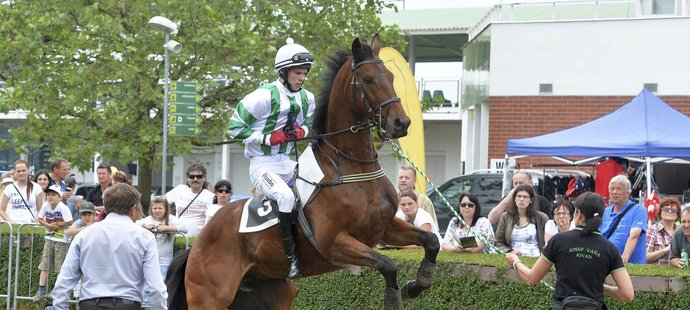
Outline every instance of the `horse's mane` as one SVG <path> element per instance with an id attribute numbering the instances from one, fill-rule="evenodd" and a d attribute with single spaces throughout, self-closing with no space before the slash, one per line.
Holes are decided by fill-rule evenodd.
<path id="1" fill-rule="evenodd" d="M 316 105 L 313 117 L 312 126 L 312 131 L 316 134 L 324 133 L 329 101 L 336 77 L 340 69 L 348 60 L 352 56 L 353 56 L 351 51 L 346 49 L 340 49 L 328 57 L 326 61 L 326 68 L 322 74 L 320 79 L 322 80 L 323 86 L 316 99 Z M 354 55 L 355 62 L 359 62 L 366 59 L 373 57 L 373 49 L 367 44 L 363 43 L 359 55 Z"/>
<path id="2" fill-rule="evenodd" d="M 323 86 L 316 99 L 316 105 L 313 117 L 312 126 L 312 131 L 316 134 L 324 133 L 325 129 L 326 116 L 331 93 L 334 81 L 340 69 L 347 61 L 352 54 L 348 49 L 340 49 L 328 57 L 326 61 L 326 68 L 321 75 L 321 79 L 323 83 Z"/>

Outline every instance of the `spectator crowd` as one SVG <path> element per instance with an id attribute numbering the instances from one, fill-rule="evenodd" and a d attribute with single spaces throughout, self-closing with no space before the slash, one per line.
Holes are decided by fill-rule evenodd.
<path id="1" fill-rule="evenodd" d="M 132 249 L 112 254 L 118 257 L 126 257 L 138 249 L 152 252 L 143 258 L 143 279 L 130 273 L 117 275 L 123 282 L 132 284 L 133 291 L 125 290 L 110 301 L 116 304 L 161 308 L 166 297 L 162 280 L 172 259 L 174 234 L 197 236 L 218 210 L 231 201 L 232 185 L 228 180 L 220 180 L 213 185 L 208 181 L 206 167 L 195 163 L 186 170 L 187 181 L 175 187 L 164 195 L 152 197 L 147 217 L 143 217 L 139 195 L 125 172 L 113 170 L 107 163 L 97 166 L 98 184 L 84 197 L 74 195 L 77 185 L 69 170 L 69 163 L 61 158 L 51 162 L 50 171 L 38 170 L 31 179 L 27 162 L 20 160 L 16 161 L 11 175 L 1 176 L 0 219 L 11 224 L 33 223 L 42 225 L 46 231 L 43 252 L 39 266 L 39 284 L 34 299 L 35 303 L 45 300 L 52 294 L 46 290 L 49 273 L 58 273 L 58 281 L 52 295 L 56 306 L 66 300 L 66 292 L 75 287 L 75 297 L 86 301 L 99 294 L 99 290 L 114 289 L 93 279 L 97 270 L 87 249 L 100 246 L 94 237 L 86 236 L 101 231 L 100 240 L 125 238 Z M 604 292 L 622 300 L 631 300 L 627 272 L 618 274 L 624 263 L 666 265 L 688 269 L 687 254 L 690 249 L 690 208 L 682 208 L 680 201 L 672 196 L 662 199 L 656 214 L 648 220 L 647 208 L 630 198 L 631 184 L 625 175 L 613 176 L 608 185 L 610 196 L 608 207 L 597 193 L 586 192 L 587 198 L 572 201 L 561 196 L 553 203 L 536 194 L 527 174 L 518 172 L 513 177 L 513 188 L 486 217 L 480 216 L 481 206 L 478 197 L 464 192 L 453 202 L 456 214 L 442 236 L 437 223 L 435 211 L 426 194 L 415 192 L 416 174 L 412 168 L 402 166 L 398 178 L 399 202 L 396 217 L 436 236 L 443 251 L 458 253 L 506 253 L 508 261 L 527 283 L 531 283 L 553 264 L 578 263 L 571 257 L 564 256 L 564 248 L 570 243 L 587 242 L 601 253 L 605 252 L 607 261 L 599 271 L 604 275 L 612 274 L 620 287 L 589 292 L 595 301 L 602 302 Z M 521 256 L 540 257 L 540 262 L 531 269 L 520 264 Z M 103 230 L 109 225 L 119 225 L 133 232 L 126 236 Z M 554 303 L 567 303 L 569 284 L 565 283 Z M 143 296 L 141 288 L 146 283 L 149 295 Z M 131 268 L 124 261 L 119 268 Z M 599 281 L 599 276 L 595 279 L 585 279 L 581 281 Z"/>
<path id="2" fill-rule="evenodd" d="M 73 290 L 74 297 L 80 300 L 90 300 L 104 292 L 111 293 L 123 287 L 109 287 L 93 277 L 103 270 L 94 267 L 94 255 L 89 255 L 84 247 L 95 248 L 107 238 L 110 251 L 115 243 L 127 241 L 130 255 L 140 250 L 151 251 L 150 257 L 145 257 L 146 268 L 154 267 L 158 277 L 144 273 L 148 279 L 141 279 L 129 272 L 115 276 L 115 272 L 106 274 L 132 285 L 134 291 L 124 291 L 109 300 L 120 310 L 126 305 L 143 306 L 159 309 L 167 302 L 162 281 L 173 256 L 173 242 L 175 234 L 183 234 L 195 238 L 218 210 L 229 202 L 232 195 L 232 184 L 226 180 L 220 180 L 212 187 L 207 180 L 207 171 L 203 165 L 193 164 L 186 171 L 188 181 L 175 187 L 164 195 L 152 197 L 147 216 L 143 216 L 140 195 L 125 172 L 117 170 L 107 164 L 99 164 L 96 170 L 98 184 L 84 197 L 75 195 L 78 185 L 74 177 L 70 175 L 69 162 L 63 159 L 56 159 L 51 163 L 49 171 L 39 169 L 30 179 L 28 162 L 21 160 L 15 161 L 12 172 L 1 176 L 0 199 L 0 220 L 12 224 L 33 224 L 42 226 L 46 229 L 43 251 L 39 267 L 39 284 L 33 299 L 34 303 L 47 302 L 52 298 L 57 306 L 68 300 L 67 290 Z M 144 282 L 157 289 L 153 298 L 141 294 Z M 47 290 L 49 273 L 59 274 L 52 294 Z M 120 205 L 121 201 L 110 200 L 112 207 L 108 206 L 108 193 L 118 200 L 134 199 L 133 205 Z M 126 257 L 128 251 L 119 247 L 116 252 L 110 253 L 116 257 Z M 109 225 L 125 225 L 106 233 L 101 229 Z M 72 249 L 76 243 L 83 247 L 79 253 Z M 130 265 L 122 263 L 121 268 L 135 268 L 130 259 Z M 102 248 L 104 261 L 110 261 L 106 251 Z M 124 234 L 123 229 L 137 231 L 136 226 L 141 231 Z M 102 231 L 102 236 L 87 237 L 86 235 L 98 235 L 96 231 Z M 79 303 L 83 308 L 88 309 L 88 304 Z M 114 266 L 104 264 L 106 269 Z M 104 225 L 93 225 L 101 221 Z M 90 264 L 88 269 L 83 263 Z M 155 250 L 151 249 L 150 240 Z"/>

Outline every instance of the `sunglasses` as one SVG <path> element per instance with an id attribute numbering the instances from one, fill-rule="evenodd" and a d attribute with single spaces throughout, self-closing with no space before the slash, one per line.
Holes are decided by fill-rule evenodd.
<path id="1" fill-rule="evenodd" d="M 192 174 L 188 175 L 188 178 L 191 179 L 195 179 L 199 180 L 204 178 L 206 176 L 202 175 L 190 175 Z"/>
<path id="2" fill-rule="evenodd" d="M 672 213 L 676 213 L 678 209 L 674 207 L 663 207 L 661 210 L 665 212 Z"/>
<path id="3" fill-rule="evenodd" d="M 220 189 L 216 190 L 216 193 L 230 193 L 230 191 L 226 189 Z"/>
<path id="4" fill-rule="evenodd" d="M 460 206 L 462 208 L 474 208 L 475 206 L 475 204 L 470 202 L 471 203 L 460 203 L 459 207 Z"/>

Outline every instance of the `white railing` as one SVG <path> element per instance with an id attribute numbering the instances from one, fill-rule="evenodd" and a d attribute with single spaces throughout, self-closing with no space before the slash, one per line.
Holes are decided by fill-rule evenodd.
<path id="1" fill-rule="evenodd" d="M 469 42 L 474 38 L 492 22 L 511 21 L 568 20 L 623 18 L 634 18 L 642 16 L 669 17 L 690 15 L 690 0 L 673 0 L 666 5 L 660 2 L 658 7 L 653 0 L 562 0 L 560 1 L 551 1 L 524 3 L 518 2 L 496 5 L 472 27 L 468 30 Z M 591 6 L 591 13 L 580 16 L 566 13 L 568 7 L 583 6 Z M 541 7 L 545 9 L 536 15 L 528 12 L 524 17 L 520 17 L 520 9 Z"/>
<path id="2" fill-rule="evenodd" d="M 418 88 L 420 101 L 424 105 L 424 100 L 428 97 L 432 106 L 437 107 L 452 107 L 454 108 L 459 107 L 459 103 L 461 96 L 461 81 L 458 79 L 425 79 L 416 80 Z M 442 102 L 434 101 L 434 96 L 435 92 L 438 97 L 439 93 L 442 96 L 436 98 L 442 98 L 450 102 Z"/>

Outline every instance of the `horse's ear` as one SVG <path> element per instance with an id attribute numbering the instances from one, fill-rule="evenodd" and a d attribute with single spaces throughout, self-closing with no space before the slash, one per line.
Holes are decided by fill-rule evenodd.
<path id="1" fill-rule="evenodd" d="M 373 50 L 373 54 L 377 56 L 378 56 L 381 46 L 380 38 L 378 33 L 376 33 L 373 37 L 371 42 L 371 46 Z"/>
<path id="2" fill-rule="evenodd" d="M 359 38 L 357 38 L 353 41 L 351 49 L 354 59 L 354 63 L 358 63 L 359 61 L 363 60 L 361 54 L 362 56 L 362 43 Z"/>
<path id="3" fill-rule="evenodd" d="M 362 44 L 362 43 L 359 38 L 355 38 L 353 41 L 351 48 L 352 52 L 354 53 L 356 51 L 361 50 Z"/>

